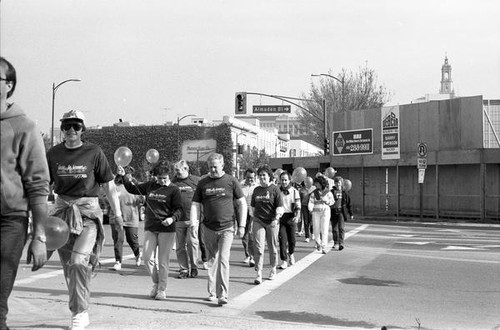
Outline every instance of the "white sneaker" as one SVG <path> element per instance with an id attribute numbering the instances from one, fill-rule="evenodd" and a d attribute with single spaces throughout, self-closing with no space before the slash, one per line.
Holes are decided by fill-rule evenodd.
<path id="1" fill-rule="evenodd" d="M 250 260 L 250 257 L 246 257 L 243 261 L 243 263 L 249 264 Z"/>
<path id="2" fill-rule="evenodd" d="M 205 299 L 208 301 L 209 301 L 213 302 L 217 300 L 217 298 L 215 294 L 209 294 L 209 296 Z"/>
<path id="3" fill-rule="evenodd" d="M 153 284 L 152 290 L 151 291 L 149 295 L 151 298 L 155 298 L 158 291 L 158 284 Z"/>
<path id="4" fill-rule="evenodd" d="M 293 254 L 292 253 L 289 257 L 289 259 L 290 265 L 294 265 L 295 263 L 295 259 Z"/>
<path id="5" fill-rule="evenodd" d="M 277 268 L 273 267 L 270 272 L 268 279 L 270 280 L 274 280 L 276 275 L 276 269 Z"/>
<path id="6" fill-rule="evenodd" d="M 141 251 L 137 257 L 136 255 L 136 266 L 139 267 L 141 266 L 142 260 L 142 253 Z"/>
<path id="7" fill-rule="evenodd" d="M 118 261 L 116 261 L 115 264 L 111 269 L 117 271 L 121 270 L 121 263 Z"/>
<path id="8" fill-rule="evenodd" d="M 310 238 L 306 238 L 305 241 L 307 243 L 311 242 L 310 241 Z"/>
<path id="9" fill-rule="evenodd" d="M 283 261 L 279 267 L 279 269 L 285 269 L 289 266 L 288 265 L 287 261 Z"/>
<path id="10" fill-rule="evenodd" d="M 155 297 L 156 300 L 165 300 L 167 299 L 166 290 L 158 290 L 158 291 Z"/>
<path id="11" fill-rule="evenodd" d="M 71 330 L 83 330 L 84 328 L 90 324 L 89 319 L 88 311 L 83 311 L 72 316 L 72 323 L 70 329 Z"/>

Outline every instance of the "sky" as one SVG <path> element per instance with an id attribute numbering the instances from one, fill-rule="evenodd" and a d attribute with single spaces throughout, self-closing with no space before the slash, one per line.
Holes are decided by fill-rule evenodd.
<path id="1" fill-rule="evenodd" d="M 72 109 L 85 113 L 87 126 L 109 126 L 121 119 L 138 124 L 161 124 L 191 114 L 211 120 L 221 120 L 224 115 L 234 115 L 235 93 L 243 91 L 297 97 L 307 94 L 312 85 L 320 82 L 310 74 L 329 73 L 334 75 L 344 70 L 355 72 L 366 66 L 376 72 L 379 83 L 392 94 L 388 105 L 411 103 L 414 99 L 439 92 L 442 66 L 446 55 L 452 68 L 453 85 L 457 96 L 483 95 L 484 99 L 500 99 L 500 0 L 265 0 L 181 0 L 3 0 L 0 4 L 0 54 L 14 64 L 18 75 L 18 84 L 12 101 L 20 105 L 44 132 L 51 132 L 52 86 L 68 79 L 82 79 L 61 85 L 56 91 L 55 106 L 56 128 L 63 113 Z M 257 96 L 248 96 L 248 106 L 282 104 L 278 100 Z"/>

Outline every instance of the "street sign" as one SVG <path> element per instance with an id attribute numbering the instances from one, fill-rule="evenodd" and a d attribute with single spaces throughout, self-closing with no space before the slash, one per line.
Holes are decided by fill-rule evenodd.
<path id="1" fill-rule="evenodd" d="M 425 173 L 425 169 L 418 169 L 418 182 L 419 184 L 423 184 L 424 183 Z"/>
<path id="2" fill-rule="evenodd" d="M 427 157 L 427 144 L 425 143 L 419 142 L 417 148 L 419 158 L 420 157 Z"/>
<path id="3" fill-rule="evenodd" d="M 420 169 L 426 169 L 427 167 L 427 158 L 425 158 L 419 157 L 417 160 L 417 168 Z"/>
<path id="4" fill-rule="evenodd" d="M 291 113 L 291 106 L 289 105 L 254 105 L 253 108 L 253 113 Z"/>
<path id="5" fill-rule="evenodd" d="M 333 148 L 333 155 L 344 155 L 367 154 L 373 154 L 373 131 L 370 127 L 370 129 L 339 131 L 333 132 L 330 147 Z"/>

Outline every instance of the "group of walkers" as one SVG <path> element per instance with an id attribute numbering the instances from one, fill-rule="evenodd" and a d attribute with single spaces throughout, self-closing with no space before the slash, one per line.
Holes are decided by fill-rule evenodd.
<path id="1" fill-rule="evenodd" d="M 338 250 L 343 250 L 344 220 L 352 217 L 349 195 L 342 188 L 342 178 L 336 177 L 332 180 L 330 173 L 319 174 L 313 179 L 307 176 L 300 185 L 292 181 L 292 175 L 284 170 L 276 177 L 269 166 L 246 170 L 243 182 L 224 172 L 224 157 L 218 153 L 211 154 L 207 161 L 209 172 L 201 178 L 190 174 L 187 162 L 181 159 L 173 165 L 166 161 L 157 162 L 152 171 L 152 179 L 145 182 L 139 182 L 120 165 L 115 176 L 107 159 L 99 146 L 81 139 L 86 127 L 83 113 L 73 110 L 64 114 L 60 121 L 63 142 L 51 148 L 45 154 L 43 143 L 35 125 L 16 104 L 6 102 L 14 92 L 17 81 L 15 69 L 6 59 L 0 57 L 0 86 L 2 167 L 1 178 L 1 270 L 0 329 L 7 329 L 8 298 L 12 290 L 27 235 L 30 213 L 33 225 L 33 238 L 28 249 L 28 262 L 33 261 L 33 271 L 42 267 L 54 251 L 47 251 L 45 228 L 49 214 L 61 218 L 68 224 L 70 235 L 65 245 L 58 249 L 69 294 L 69 308 L 72 314 L 71 329 L 83 329 L 90 323 L 89 316 L 90 283 L 95 274 L 104 240 L 103 214 L 98 201 L 99 190 L 104 189 L 112 212 L 111 220 L 116 262 L 112 269 L 121 270 L 122 247 L 125 236 L 132 249 L 137 267 L 144 263 L 154 285 L 149 295 L 158 300 L 167 299 L 167 284 L 170 262 L 170 254 L 176 241 L 176 252 L 180 270 L 178 277 L 182 279 L 198 277 L 198 255 L 208 268 L 208 301 L 216 301 L 220 306 L 228 304 L 230 256 L 231 246 L 236 233 L 242 240 L 245 253 L 245 262 L 256 270 L 255 284 L 262 284 L 265 248 L 267 244 L 270 266 L 268 281 L 275 278 L 278 266 L 278 247 L 281 270 L 295 265 L 296 235 L 304 230 L 306 243 L 313 239 L 319 252 L 326 253 L 330 218 Z M 141 254 L 138 239 L 139 203 L 145 204 L 144 242 Z M 50 184 L 57 196 L 54 206 L 49 212 L 47 205 Z"/>

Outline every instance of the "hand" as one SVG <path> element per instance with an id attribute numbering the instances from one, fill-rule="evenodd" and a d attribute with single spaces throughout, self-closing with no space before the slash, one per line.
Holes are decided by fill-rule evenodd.
<path id="1" fill-rule="evenodd" d="M 28 251 L 27 258 L 27 264 L 30 264 L 33 259 L 33 261 L 32 271 L 35 271 L 43 267 L 47 260 L 47 255 L 46 244 L 36 239 L 35 239 L 31 241 Z"/>
<path id="2" fill-rule="evenodd" d="M 116 216 L 115 215 L 114 220 L 115 225 L 122 226 L 123 226 L 124 221 L 122 216 Z"/>
<path id="3" fill-rule="evenodd" d="M 293 220 L 294 223 L 297 224 L 299 220 L 299 217 L 294 217 Z"/>
<path id="4" fill-rule="evenodd" d="M 245 227 L 238 227 L 238 234 L 240 238 L 244 238 L 243 237 L 245 233 Z"/>
<path id="5" fill-rule="evenodd" d="M 173 218 L 169 217 L 165 219 L 161 222 L 164 226 L 166 226 L 167 227 L 171 225 L 174 221 Z"/>
<path id="6" fill-rule="evenodd" d="M 277 225 L 278 221 L 277 219 L 273 219 L 271 223 L 271 227 L 273 228 Z"/>
<path id="7" fill-rule="evenodd" d="M 123 167 L 119 165 L 117 167 L 117 174 L 121 176 L 124 176 L 125 175 L 125 171 Z"/>

